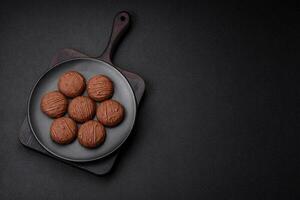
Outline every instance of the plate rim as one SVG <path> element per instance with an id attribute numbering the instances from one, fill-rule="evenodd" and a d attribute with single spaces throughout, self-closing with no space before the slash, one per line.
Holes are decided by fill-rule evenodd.
<path id="1" fill-rule="evenodd" d="M 135 124 L 136 119 L 137 107 L 137 102 L 135 94 L 133 89 L 126 76 L 116 67 L 115 67 L 111 64 L 99 59 L 87 57 L 86 58 L 80 57 L 76 57 L 78 58 L 73 58 L 65 60 L 54 65 L 44 72 L 39 78 L 34 85 L 30 92 L 30 93 L 27 104 L 27 112 L 28 124 L 35 138 L 42 147 L 48 152 L 54 156 L 60 159 L 73 162 L 78 162 L 78 163 L 94 161 L 106 157 L 110 155 L 122 146 L 127 139 L 131 133 Z M 75 159 L 67 158 L 64 156 L 59 155 L 47 147 L 40 141 L 35 132 L 32 126 L 30 114 L 30 103 L 35 89 L 39 83 L 46 75 L 49 72 L 56 67 L 65 63 L 72 61 L 76 61 L 77 60 L 90 60 L 103 63 L 109 67 L 113 68 L 120 76 L 124 78 L 130 89 L 131 95 L 133 98 L 134 105 L 133 108 L 133 122 L 128 132 L 129 132 L 120 143 L 115 148 L 108 152 L 102 155 L 95 158 L 87 159 Z"/>

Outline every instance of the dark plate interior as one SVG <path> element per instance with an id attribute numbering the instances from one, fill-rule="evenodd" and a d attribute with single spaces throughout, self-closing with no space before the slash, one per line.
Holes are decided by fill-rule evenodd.
<path id="1" fill-rule="evenodd" d="M 136 114 L 136 102 L 134 94 L 131 87 L 126 79 L 117 69 L 102 61 L 90 58 L 79 58 L 63 62 L 54 67 L 50 70 L 38 81 L 31 94 L 28 105 L 28 120 L 32 130 L 36 138 L 45 149 L 56 156 L 66 160 L 78 162 L 83 162 L 95 160 L 103 157 L 111 153 L 121 146 L 121 145 L 129 135 L 133 127 Z M 49 133 L 50 125 L 53 120 L 42 113 L 40 109 L 40 101 L 43 94 L 50 91 L 57 90 L 57 84 L 59 76 L 65 72 L 70 70 L 74 70 L 82 73 L 87 80 L 91 77 L 97 74 L 102 74 L 108 76 L 114 83 L 114 94 L 112 98 L 120 102 L 124 105 L 126 113 L 124 120 L 121 124 L 113 128 L 106 128 L 107 134 L 105 142 L 99 147 L 95 149 L 88 149 L 81 146 L 76 139 L 72 144 L 64 145 L 58 145 L 51 140 Z M 84 95 L 87 95 L 85 91 Z"/>

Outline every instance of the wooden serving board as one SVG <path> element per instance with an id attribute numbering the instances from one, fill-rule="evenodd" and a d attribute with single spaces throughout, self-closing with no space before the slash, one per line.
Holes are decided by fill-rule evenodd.
<path id="1" fill-rule="evenodd" d="M 26 117 L 21 127 L 19 137 L 20 142 L 25 146 L 29 148 L 39 152 L 43 154 L 57 159 L 68 164 L 89 172 L 98 175 L 103 175 L 108 173 L 112 168 L 119 153 L 120 149 L 116 151 L 110 155 L 104 158 L 94 161 L 81 163 L 75 162 L 66 161 L 58 158 L 47 152 L 38 142 L 35 138 L 31 131 Z M 145 84 L 143 79 L 138 75 L 119 68 L 118 68 L 126 77 L 132 87 L 136 97 L 137 104 L 139 104 L 143 95 L 145 88 Z M 73 58 L 77 58 L 88 57 L 88 56 L 77 51 L 72 49 L 62 49 L 54 56 L 52 60 L 51 65 L 52 66 L 56 64 Z"/>

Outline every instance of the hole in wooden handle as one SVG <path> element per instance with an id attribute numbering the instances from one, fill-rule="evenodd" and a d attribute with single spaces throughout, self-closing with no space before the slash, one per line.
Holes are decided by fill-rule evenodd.
<path id="1" fill-rule="evenodd" d="M 123 21 L 127 20 L 126 19 L 126 17 L 122 15 L 121 17 L 120 15 L 120 20 Z"/>

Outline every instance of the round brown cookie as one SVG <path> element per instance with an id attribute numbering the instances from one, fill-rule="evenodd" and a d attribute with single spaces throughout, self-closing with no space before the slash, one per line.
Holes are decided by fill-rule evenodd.
<path id="1" fill-rule="evenodd" d="M 98 119 L 103 125 L 108 126 L 115 126 L 119 124 L 124 118 L 125 110 L 124 112 L 124 107 L 118 102 L 114 100 L 108 100 L 101 102 L 97 109 L 97 114 L 96 114 Z"/>
<path id="2" fill-rule="evenodd" d="M 82 123 L 86 121 L 90 120 L 94 117 L 96 109 L 96 103 L 88 97 L 84 96 L 80 96 L 71 100 L 71 101 L 68 108 L 68 113 L 71 118 L 78 122 Z"/>
<path id="3" fill-rule="evenodd" d="M 102 101 L 111 98 L 113 94 L 114 90 L 113 86 L 113 82 L 106 76 L 102 75 L 96 75 L 89 80 L 87 84 L 87 90 L 89 97 L 96 101 Z"/>
<path id="4" fill-rule="evenodd" d="M 106 135 L 106 131 L 103 125 L 97 121 L 91 120 L 80 126 L 78 133 L 78 140 L 81 145 L 88 148 L 94 148 L 98 146 L 104 142 Z"/>
<path id="5" fill-rule="evenodd" d="M 60 76 L 58 83 L 58 87 L 59 91 L 63 93 L 65 96 L 70 97 L 74 97 L 78 96 L 83 93 L 83 92 L 85 89 L 85 78 L 79 72 L 73 71 L 69 71 Z"/>
<path id="6" fill-rule="evenodd" d="M 68 101 L 64 95 L 57 91 L 54 91 L 44 94 L 41 100 L 40 107 L 43 113 L 44 113 L 48 116 L 53 118 L 57 118 L 63 116 L 67 110 Z"/>
<path id="7" fill-rule="evenodd" d="M 60 117 L 62 118 L 55 119 L 52 123 L 50 129 L 50 133 L 51 139 L 55 142 L 59 144 L 68 144 L 70 143 L 76 138 L 77 134 L 77 126 L 75 122 L 71 119 L 67 117 Z"/>

